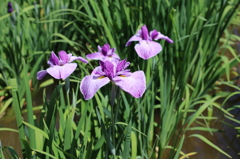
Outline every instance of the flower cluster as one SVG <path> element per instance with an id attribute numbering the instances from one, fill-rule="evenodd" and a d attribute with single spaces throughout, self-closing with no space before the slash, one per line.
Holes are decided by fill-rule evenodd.
<path id="1" fill-rule="evenodd" d="M 115 53 L 116 49 L 114 48 L 111 49 L 109 44 L 106 44 L 101 47 L 102 46 L 98 46 L 98 52 L 90 54 L 89 53 L 86 57 L 89 59 L 100 60 L 100 66 L 96 67 L 92 72 L 91 74 L 83 78 L 81 83 L 80 86 L 80 90 L 82 93 L 85 99 L 87 100 L 91 99 L 98 90 L 105 85 L 111 81 L 112 82 L 126 92 L 127 92 L 133 96 L 133 97 L 138 98 L 142 96 L 145 91 L 146 87 L 146 82 L 145 75 L 143 71 L 137 71 L 133 73 L 131 73 L 129 69 L 126 68 L 131 64 L 125 60 L 127 59 L 121 60 L 120 60 L 119 56 Z"/>
<path id="2" fill-rule="evenodd" d="M 133 73 L 129 72 L 131 71 L 126 68 L 128 67 L 130 63 L 125 61 L 127 60 L 125 59 L 120 61 L 120 60 L 113 58 L 112 60 L 100 61 L 100 66 L 96 67 L 92 72 L 91 75 L 89 75 L 83 78 L 82 83 L 81 81 L 80 89 L 83 95 L 86 100 L 91 99 L 97 91 L 99 89 L 111 81 L 112 82 L 121 88 L 121 89 L 130 94 L 134 97 L 137 98 L 141 97 L 145 91 L 146 87 L 146 82 L 145 75 L 143 71 L 137 71 Z"/>
<path id="3" fill-rule="evenodd" d="M 84 77 L 81 82 L 80 86 L 80 90 L 86 100 L 91 99 L 99 89 L 110 82 L 121 88 L 124 91 L 136 98 L 142 97 L 146 89 L 146 79 L 145 75 L 143 71 L 137 71 L 132 73 L 129 69 L 127 69 L 130 64 L 126 59 L 122 60 L 120 58 L 116 53 L 116 48 L 111 48 L 109 44 L 106 44 L 102 46 L 98 46 L 98 52 L 93 53 L 86 55 L 86 58 L 90 60 L 99 60 L 99 66 L 94 69 L 91 74 Z M 163 39 L 171 43 L 174 43 L 171 39 L 166 36 L 155 30 L 154 30 L 149 33 L 146 24 L 139 29 L 137 34 L 131 37 L 126 44 L 126 47 L 130 45 L 132 41 L 139 41 L 139 43 L 135 45 L 135 49 L 137 53 L 140 57 L 144 59 L 148 59 L 158 54 L 162 50 L 162 46 L 158 43 L 152 40 Z M 48 63 L 50 66 L 48 69 L 39 71 L 37 74 L 37 79 L 41 79 L 48 73 L 53 77 L 57 79 L 66 79 L 70 75 L 71 75 L 76 68 L 78 64 L 70 62 L 75 60 L 79 60 L 85 63 L 88 63 L 88 61 L 81 57 L 72 56 L 72 54 L 68 54 L 64 51 L 61 51 L 58 53 L 59 59 L 53 51 L 51 54 Z"/>

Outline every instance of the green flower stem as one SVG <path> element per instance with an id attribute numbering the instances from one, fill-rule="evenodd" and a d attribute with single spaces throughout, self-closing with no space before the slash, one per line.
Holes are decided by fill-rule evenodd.
<path id="1" fill-rule="evenodd" d="M 115 115 L 114 117 L 115 113 L 114 110 L 114 106 L 116 95 L 116 85 L 112 82 L 111 97 L 110 103 L 111 107 L 111 113 L 112 127 L 112 142 L 114 149 L 115 147 Z"/>
<path id="2" fill-rule="evenodd" d="M 18 94 L 18 89 L 17 82 L 15 78 L 11 79 L 10 80 L 10 84 L 12 91 L 13 103 L 13 107 L 15 112 L 17 125 L 20 139 L 25 139 L 24 126 L 23 128 L 22 117 L 20 105 L 20 102 Z M 20 142 L 21 147 L 24 159 L 26 157 L 25 150 L 24 152 L 25 147 L 23 143 L 24 142 Z"/>
<path id="3" fill-rule="evenodd" d="M 69 97 L 70 89 L 70 79 L 68 76 L 65 80 L 65 86 L 67 99 L 67 103 L 69 107 L 68 107 L 69 109 L 71 105 Z M 72 110 L 74 111 L 75 108 L 73 104 L 72 105 Z M 73 113 L 72 118 L 73 121 L 74 119 L 74 117 L 75 113 Z"/>
<path id="4" fill-rule="evenodd" d="M 68 76 L 65 80 L 65 86 L 67 98 L 67 102 L 69 106 L 70 104 L 69 94 L 70 90 L 70 80 Z"/>
<path id="5" fill-rule="evenodd" d="M 65 87 L 67 94 L 68 95 L 69 95 L 70 85 L 70 78 L 68 76 L 65 80 Z"/>
<path id="6" fill-rule="evenodd" d="M 34 117 L 33 110 L 32 99 L 29 83 L 29 77 L 27 75 L 27 67 L 24 59 L 21 61 L 23 61 L 24 67 L 24 74 L 25 74 L 24 78 L 24 82 L 26 90 L 26 94 L 27 108 L 27 115 L 29 124 L 34 125 L 32 126 L 36 125 L 34 123 Z M 29 136 L 30 144 L 31 148 L 34 148 L 35 150 L 36 146 L 35 131 L 31 128 L 29 128 Z"/>
<path id="7" fill-rule="evenodd" d="M 115 131 L 115 127 L 117 120 L 118 113 L 119 109 L 119 100 L 118 101 L 117 99 L 117 104 L 116 106 L 118 107 L 115 107 L 115 100 L 116 98 L 119 99 L 120 96 L 120 91 L 119 87 L 116 86 L 115 83 L 112 83 L 111 98 L 111 112 L 112 128 L 112 143 L 114 148 L 116 148 L 115 145 L 116 145 L 115 140 L 116 135 Z"/>

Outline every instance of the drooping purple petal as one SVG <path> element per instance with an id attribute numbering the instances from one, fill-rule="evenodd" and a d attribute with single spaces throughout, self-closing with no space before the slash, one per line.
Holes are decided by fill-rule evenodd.
<path id="1" fill-rule="evenodd" d="M 140 34 L 135 34 L 137 35 L 132 36 L 125 45 L 125 46 L 129 46 L 132 42 L 133 41 L 138 41 L 142 40 L 142 38 Z"/>
<path id="2" fill-rule="evenodd" d="M 161 45 L 159 43 L 152 41 L 141 40 L 138 44 L 135 45 L 135 49 L 137 53 L 140 57 L 144 59 L 148 59 L 158 54 L 162 49 Z"/>
<path id="3" fill-rule="evenodd" d="M 58 65 L 59 61 L 59 59 L 53 51 L 52 52 L 48 61 L 48 64 L 51 65 L 49 66 Z"/>
<path id="4" fill-rule="evenodd" d="M 131 74 L 131 75 L 127 77 L 123 76 L 116 76 L 113 80 L 117 86 L 118 86 L 123 90 L 132 95 L 133 97 L 138 98 L 142 96 L 146 89 L 146 80 L 145 75 L 143 71 L 137 71 Z"/>
<path id="5" fill-rule="evenodd" d="M 109 78 L 101 76 L 97 77 L 91 76 L 93 75 L 87 75 L 89 76 L 85 76 L 82 80 L 80 86 L 80 90 L 83 95 L 85 100 L 87 100 L 91 99 L 98 90 L 105 85 L 110 82 Z"/>
<path id="6" fill-rule="evenodd" d="M 55 65 L 53 66 L 49 67 L 51 68 L 46 69 L 47 73 L 48 73 L 53 77 L 56 79 L 61 79 L 60 70 L 62 66 Z"/>
<path id="7" fill-rule="evenodd" d="M 156 30 L 154 30 L 150 32 L 150 37 L 154 40 L 164 39 L 165 40 L 169 42 L 169 43 L 173 43 L 173 40 L 172 40 L 168 37 L 162 34 Z"/>
<path id="8" fill-rule="evenodd" d="M 85 59 L 79 56 L 80 57 L 75 56 L 71 56 L 69 60 L 68 61 L 69 63 L 75 60 L 78 60 L 84 63 L 88 63 L 89 62 Z"/>
<path id="9" fill-rule="evenodd" d="M 65 79 L 74 72 L 77 67 L 77 64 L 75 63 L 69 63 L 65 64 L 65 65 L 60 67 L 60 73 L 61 79 L 65 80 L 63 79 Z"/>
<path id="10" fill-rule="evenodd" d="M 148 40 L 149 36 L 148 34 L 148 30 L 146 26 L 147 25 L 145 25 L 141 27 L 141 35 L 143 39 L 144 40 Z"/>
<path id="11" fill-rule="evenodd" d="M 69 75 L 73 73 L 77 66 L 77 64 L 75 63 L 68 63 L 62 66 L 53 66 L 49 68 L 46 70 L 47 72 L 48 73 L 53 77 L 56 79 L 66 79 Z"/>
<path id="12" fill-rule="evenodd" d="M 68 62 L 68 54 L 64 51 L 60 51 L 58 54 L 60 60 L 62 60 L 64 64 Z"/>
<path id="13" fill-rule="evenodd" d="M 46 70 L 42 70 L 38 72 L 37 75 L 37 79 L 40 80 L 47 74 L 47 71 Z"/>
<path id="14" fill-rule="evenodd" d="M 105 56 L 101 53 L 99 52 L 95 52 L 97 53 L 93 53 L 86 55 L 86 57 L 87 59 L 100 60 Z"/>

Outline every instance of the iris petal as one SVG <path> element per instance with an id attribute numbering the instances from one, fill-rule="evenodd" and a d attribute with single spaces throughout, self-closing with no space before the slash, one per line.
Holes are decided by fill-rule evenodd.
<path id="1" fill-rule="evenodd" d="M 163 39 L 169 42 L 169 43 L 173 43 L 173 40 L 172 40 L 167 36 L 164 35 L 159 32 L 158 32 L 155 30 L 154 30 L 150 32 L 150 35 L 153 40 L 156 40 Z"/>
<path id="2" fill-rule="evenodd" d="M 68 61 L 68 54 L 64 51 L 60 51 L 58 54 L 58 55 L 60 59 L 61 60 L 65 63 L 69 62 Z"/>
<path id="3" fill-rule="evenodd" d="M 61 79 L 65 79 L 74 72 L 77 66 L 77 64 L 75 63 L 69 63 L 65 64 L 65 65 L 60 67 L 60 73 Z"/>
<path id="4" fill-rule="evenodd" d="M 48 73 L 53 77 L 56 79 L 61 79 L 60 71 L 60 67 L 63 67 L 61 66 L 56 65 L 51 67 L 47 69 L 46 68 L 47 73 Z"/>
<path id="5" fill-rule="evenodd" d="M 112 56 L 113 58 L 120 59 L 120 57 L 115 53 L 113 53 Z"/>
<path id="6" fill-rule="evenodd" d="M 88 100 L 92 98 L 99 89 L 105 85 L 110 82 L 109 78 L 100 76 L 99 78 L 95 78 L 94 76 L 90 75 L 86 76 L 82 79 L 80 86 L 80 90 L 83 95 L 85 100 Z"/>
<path id="7" fill-rule="evenodd" d="M 113 81 L 114 81 L 116 85 L 120 87 L 120 88 L 133 96 L 133 97 L 138 98 L 142 96 L 146 89 L 146 82 L 145 75 L 143 71 L 137 71 L 133 73 L 130 74 L 132 75 L 127 77 L 123 76 L 119 76 L 115 77 Z"/>
<path id="8" fill-rule="evenodd" d="M 51 65 L 49 66 L 58 65 L 59 61 L 59 59 L 53 51 L 52 52 L 48 61 L 48 64 Z"/>
<path id="9" fill-rule="evenodd" d="M 113 51 L 110 49 L 110 45 L 108 44 L 104 44 L 106 45 L 103 45 L 101 49 L 102 49 L 102 53 L 105 57 L 106 56 Z"/>
<path id="10" fill-rule="evenodd" d="M 73 73 L 77 66 L 77 64 L 75 63 L 68 63 L 62 66 L 53 66 L 47 69 L 46 71 L 53 77 L 57 79 L 66 79 L 69 75 Z"/>
<path id="11" fill-rule="evenodd" d="M 85 59 L 81 57 L 73 56 L 72 55 L 68 62 L 70 63 L 71 62 L 75 60 L 78 60 L 84 63 L 88 63 L 89 62 Z"/>
<path id="12" fill-rule="evenodd" d="M 93 53 L 86 55 L 86 57 L 87 59 L 100 60 L 105 56 L 101 53 L 99 52 L 95 52 L 97 53 Z"/>
<path id="13" fill-rule="evenodd" d="M 104 65 L 103 69 L 107 77 L 109 77 L 111 79 L 115 76 L 115 72 L 114 68 L 115 68 L 113 63 L 109 61 L 106 61 L 104 64 Z"/>
<path id="14" fill-rule="evenodd" d="M 127 68 L 127 66 L 131 63 L 127 62 L 126 63 L 126 59 L 123 60 L 118 62 L 117 66 L 116 71 L 117 72 L 121 71 Z"/>
<path id="15" fill-rule="evenodd" d="M 148 40 L 149 36 L 148 34 L 148 30 L 146 26 L 147 25 L 145 25 L 141 27 L 141 32 L 143 40 Z"/>
<path id="16" fill-rule="evenodd" d="M 162 51 L 162 48 L 160 44 L 156 42 L 152 41 L 142 40 L 137 44 L 135 45 L 135 49 L 137 53 L 140 57 L 144 59 L 148 59 L 156 55 L 161 51 Z"/>
<path id="17" fill-rule="evenodd" d="M 37 79 L 40 80 L 47 74 L 47 71 L 46 70 L 42 70 L 38 72 L 37 75 Z"/>
<path id="18" fill-rule="evenodd" d="M 138 41 L 142 40 L 142 37 L 138 34 L 133 36 L 132 36 L 125 45 L 125 46 L 129 46 L 132 42 L 133 41 Z"/>

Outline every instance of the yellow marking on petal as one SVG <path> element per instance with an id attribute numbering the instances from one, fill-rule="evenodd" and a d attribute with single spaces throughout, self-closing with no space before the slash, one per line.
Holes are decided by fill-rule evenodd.
<path id="1" fill-rule="evenodd" d="M 101 79 L 105 78 L 105 76 L 101 76 L 96 79 Z"/>
<path id="2" fill-rule="evenodd" d="M 120 75 L 120 77 L 126 77 L 128 76 Z"/>

